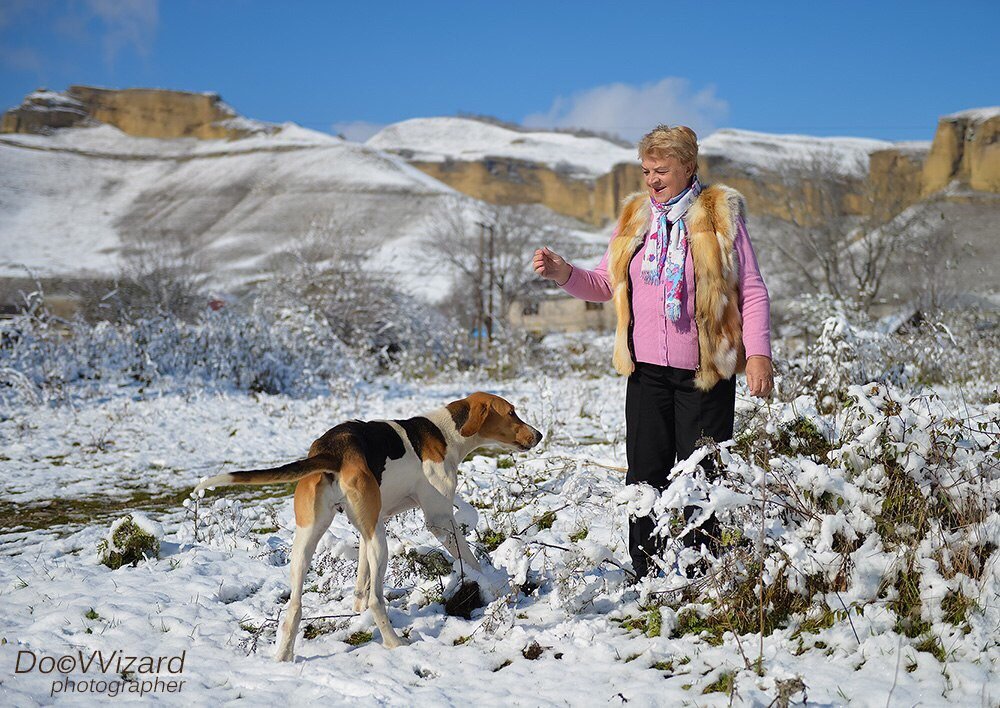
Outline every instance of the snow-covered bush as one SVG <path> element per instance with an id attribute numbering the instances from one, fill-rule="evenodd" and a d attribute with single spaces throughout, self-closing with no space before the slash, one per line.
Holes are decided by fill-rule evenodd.
<path id="1" fill-rule="evenodd" d="M 113 570 L 117 569 L 125 565 L 135 566 L 145 558 L 158 558 L 160 550 L 160 537 L 164 534 L 160 525 L 139 514 L 130 514 L 119 519 L 112 524 L 105 538 L 99 541 L 97 547 L 100 562 Z"/>
<path id="2" fill-rule="evenodd" d="M 864 312 L 830 298 L 803 298 L 784 316 L 791 321 L 781 327 L 782 335 L 775 344 L 780 381 L 777 393 L 782 400 L 792 400 L 801 395 L 816 396 L 824 411 L 831 411 L 844 404 L 847 387 L 877 380 L 906 388 L 934 385 L 968 385 L 979 390 L 988 389 L 983 383 L 995 382 L 1000 374 L 1000 364 L 995 354 L 1000 345 L 1000 317 L 995 313 L 975 310 L 961 311 L 913 312 L 904 322 L 895 317 L 873 322 Z"/>
<path id="3" fill-rule="evenodd" d="M 407 300 L 386 285 L 369 312 L 363 308 L 349 314 L 350 304 L 340 296 L 319 302 L 267 293 L 204 315 L 192 322 L 159 313 L 115 321 L 63 321 L 49 316 L 42 308 L 0 323 L 0 408 L 19 402 L 61 402 L 112 386 L 250 391 L 298 396 L 319 394 L 382 374 L 404 377 L 424 376 L 478 364 L 464 349 L 463 338 L 450 322 L 427 306 Z M 502 368 L 517 370 L 516 364 Z"/>
<path id="4" fill-rule="evenodd" d="M 111 385 L 142 388 L 175 386 L 298 394 L 328 390 L 330 381 L 341 379 L 357 380 L 371 374 L 372 368 L 335 337 L 323 321 L 304 310 L 276 311 L 256 305 L 244 312 L 235 309 L 206 314 L 198 323 L 187 323 L 173 318 L 159 317 L 119 323 L 78 321 L 58 324 L 45 317 L 22 316 L 4 323 L 0 355 L 0 404 L 32 397 L 57 402 Z"/>
<path id="5" fill-rule="evenodd" d="M 182 502 L 187 520 L 178 530 L 178 537 L 184 541 L 202 544 L 227 550 L 241 549 L 253 551 L 262 551 L 262 557 L 267 557 L 274 564 L 282 564 L 287 558 L 289 548 L 280 542 L 274 542 L 267 536 L 279 530 L 280 525 L 274 506 L 257 501 L 247 506 L 240 500 L 221 496 L 207 501 L 198 494 L 193 494 Z"/>
<path id="6" fill-rule="evenodd" d="M 370 249 L 330 224 L 314 224 L 311 232 L 294 248 L 281 256 L 285 261 L 274 276 L 255 291 L 256 301 L 280 309 L 304 309 L 323 322 L 333 335 L 375 371 L 392 374 L 423 375 L 451 367 L 466 358 L 465 337 L 455 321 L 420 299 L 404 293 L 389 274 L 372 272 L 368 266 L 371 256 Z"/>
<path id="7" fill-rule="evenodd" d="M 1000 405 L 992 404 L 959 418 L 935 395 L 908 396 L 892 385 L 877 383 L 848 387 L 845 406 L 832 416 L 801 415 L 806 403 L 775 407 L 728 446 L 707 446 L 672 471 L 672 481 L 661 495 L 641 487 L 628 487 L 621 495 L 636 516 L 651 512 L 658 521 L 657 532 L 669 541 L 660 563 L 667 572 L 669 587 L 686 586 L 676 597 L 705 605 L 697 631 L 746 633 L 770 633 L 780 628 L 799 635 L 831 626 L 836 620 L 851 619 L 856 634 L 891 628 L 937 656 L 956 634 L 976 633 L 987 639 L 1000 617 L 992 600 L 1000 588 Z M 699 551 L 681 548 L 674 540 L 700 527 L 710 528 L 713 517 L 718 521 L 719 534 Z M 714 472 L 706 473 L 698 463 L 714 457 Z M 699 579 L 690 584 L 682 576 L 689 567 Z M 862 615 L 868 620 L 863 624 L 852 621 Z M 685 523 L 684 509 L 694 511 Z"/>

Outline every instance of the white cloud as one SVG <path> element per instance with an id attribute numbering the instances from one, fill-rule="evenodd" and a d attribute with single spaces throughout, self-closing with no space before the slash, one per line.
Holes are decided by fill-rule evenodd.
<path id="1" fill-rule="evenodd" d="M 45 68 L 54 61 L 46 56 L 48 43 L 55 42 L 69 46 L 78 52 L 92 52 L 95 41 L 101 47 L 105 63 L 112 68 L 120 53 L 126 49 L 132 49 L 139 57 L 146 57 L 150 54 L 159 25 L 158 0 L 75 0 L 69 3 L 56 0 L 0 0 L 0 32 L 7 35 L 16 33 L 19 28 L 31 25 L 48 30 L 49 34 L 39 46 L 15 47 L 8 37 L 0 36 L 0 66 L 17 71 L 37 73 L 40 80 Z"/>
<path id="2" fill-rule="evenodd" d="M 32 73 L 37 75 L 41 75 L 43 67 L 43 62 L 39 53 L 33 49 L 29 48 L 9 48 L 0 46 L 0 65 L 13 71 Z"/>
<path id="3" fill-rule="evenodd" d="M 695 92 L 685 78 L 668 77 L 656 82 L 638 86 L 621 83 L 608 84 L 579 92 L 569 97 L 558 96 L 547 111 L 526 116 L 523 122 L 524 126 L 544 128 L 581 128 L 615 134 L 630 140 L 636 140 L 658 124 L 687 125 L 701 136 L 707 136 L 728 118 L 729 103 L 715 95 L 715 86 L 709 85 Z"/>
<path id="4" fill-rule="evenodd" d="M 30 15 L 32 11 L 36 9 L 38 0 L 5 0 L 0 6 L 0 29 L 4 28 L 8 25 L 12 25 L 24 15 Z"/>
<path id="5" fill-rule="evenodd" d="M 334 132 L 342 135 L 347 139 L 356 142 L 362 143 L 366 141 L 385 127 L 385 124 L 381 124 L 362 121 L 334 122 L 331 127 Z"/>
<path id="6" fill-rule="evenodd" d="M 86 9 L 103 23 L 105 31 L 101 39 L 104 51 L 104 59 L 112 66 L 118 54 L 123 48 L 130 46 L 141 56 L 148 56 L 159 23 L 158 10 L 158 0 L 86 0 Z"/>

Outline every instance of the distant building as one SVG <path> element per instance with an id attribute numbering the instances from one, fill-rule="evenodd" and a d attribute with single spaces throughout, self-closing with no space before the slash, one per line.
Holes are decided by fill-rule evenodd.
<path id="1" fill-rule="evenodd" d="M 573 298 L 562 291 L 539 287 L 514 301 L 507 314 L 511 325 L 535 333 L 594 331 L 606 332 L 614 330 L 616 323 L 613 302 L 589 302 Z"/>

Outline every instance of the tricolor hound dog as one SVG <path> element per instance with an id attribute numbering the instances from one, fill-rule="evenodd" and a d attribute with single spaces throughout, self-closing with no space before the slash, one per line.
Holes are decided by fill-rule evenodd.
<path id="1" fill-rule="evenodd" d="M 318 542 L 338 511 L 345 511 L 360 534 L 359 566 L 354 595 L 354 611 L 360 612 L 369 607 L 387 648 L 409 643 L 394 632 L 387 616 L 383 596 L 383 580 L 387 565 L 386 518 L 417 506 L 423 510 L 427 527 L 454 557 L 476 571 L 482 570 L 454 519 L 453 504 L 457 482 L 457 467 L 472 450 L 491 443 L 522 450 L 536 446 L 543 435 L 518 417 L 511 403 L 495 395 L 478 392 L 421 416 L 394 421 L 349 421 L 333 427 L 311 445 L 308 458 L 273 469 L 242 471 L 219 475 L 202 481 L 195 490 L 229 485 L 298 482 L 294 493 L 295 530 L 291 562 L 291 593 L 287 613 L 281 627 L 276 660 L 291 661 L 300 619 L 304 577 Z"/>

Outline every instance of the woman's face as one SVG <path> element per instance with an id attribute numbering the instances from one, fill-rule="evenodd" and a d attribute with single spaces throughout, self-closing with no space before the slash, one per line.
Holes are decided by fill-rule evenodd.
<path id="1" fill-rule="evenodd" d="M 693 167 L 686 167 L 676 158 L 672 156 L 664 156 L 652 154 L 645 157 L 641 160 L 642 169 L 648 191 L 653 200 L 659 203 L 665 203 L 685 190 L 689 184 L 694 171 Z"/>

